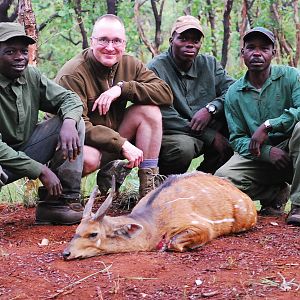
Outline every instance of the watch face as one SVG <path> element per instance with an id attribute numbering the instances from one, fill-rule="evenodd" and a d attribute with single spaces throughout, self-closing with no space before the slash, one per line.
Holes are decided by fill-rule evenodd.
<path id="1" fill-rule="evenodd" d="M 214 105 L 210 105 L 208 106 L 208 110 L 210 113 L 214 113 L 216 111 L 216 107 Z"/>

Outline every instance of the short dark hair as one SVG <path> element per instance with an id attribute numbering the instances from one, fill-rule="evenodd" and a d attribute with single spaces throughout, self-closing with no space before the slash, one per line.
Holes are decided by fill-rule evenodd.
<path id="1" fill-rule="evenodd" d="M 96 24 L 102 20 L 103 19 L 108 19 L 118 21 L 125 27 L 124 24 L 123 20 L 119 17 L 113 14 L 106 14 L 104 15 L 103 15 L 97 18 L 97 19 L 95 23 Z"/>

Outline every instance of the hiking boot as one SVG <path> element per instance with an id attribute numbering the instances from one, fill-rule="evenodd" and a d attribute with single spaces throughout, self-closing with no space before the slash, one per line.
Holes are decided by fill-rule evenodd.
<path id="1" fill-rule="evenodd" d="M 83 211 L 83 207 L 81 204 L 79 199 L 69 198 L 63 196 L 53 196 L 49 195 L 46 189 L 43 187 L 39 189 L 38 193 L 39 195 L 39 199 L 37 203 L 36 212 L 36 219 L 35 224 L 40 225 L 51 225 L 49 224 L 58 225 L 71 225 L 79 223 L 81 222 Z"/>
<path id="2" fill-rule="evenodd" d="M 263 203 L 260 211 L 260 215 L 267 216 L 278 216 L 283 215 L 285 207 L 290 195 L 290 185 L 287 183 L 283 183 L 278 193 L 274 199 L 271 204 L 265 205 Z"/>
<path id="3" fill-rule="evenodd" d="M 286 220 L 287 224 L 298 226 L 300 226 L 300 206 L 292 204 L 291 209 Z"/>
<path id="4" fill-rule="evenodd" d="M 141 199 L 143 197 L 160 185 L 166 178 L 166 176 L 158 174 L 159 168 L 157 167 L 155 168 L 142 168 L 138 170 L 138 174 L 140 182 L 139 193 Z"/>
<path id="5" fill-rule="evenodd" d="M 100 191 L 101 195 L 107 194 L 108 191 L 111 187 L 112 179 L 113 174 L 115 176 L 116 184 L 116 191 L 118 191 L 120 187 L 123 183 L 128 174 L 130 173 L 132 169 L 130 168 L 125 167 L 126 163 L 126 161 L 120 160 L 114 160 L 105 165 L 105 166 L 98 171 L 96 181 Z"/>

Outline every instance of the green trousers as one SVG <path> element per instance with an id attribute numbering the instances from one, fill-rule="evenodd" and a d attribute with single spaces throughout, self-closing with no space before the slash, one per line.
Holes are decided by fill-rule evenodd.
<path id="1" fill-rule="evenodd" d="M 203 154 L 204 158 L 197 170 L 207 173 L 213 173 L 229 159 L 229 157 L 223 157 L 211 146 L 209 147 L 204 145 L 204 142 L 194 137 L 188 135 L 180 134 L 174 134 L 172 135 L 163 135 L 161 148 L 159 158 L 159 173 L 163 175 L 177 174 L 181 174 L 185 173 L 188 169 L 192 160 L 198 157 Z"/>
<path id="2" fill-rule="evenodd" d="M 300 159 L 299 155 L 300 147 L 300 122 L 298 122 L 295 127 L 288 143 L 288 149 L 285 149 L 290 155 L 292 162 L 291 166 L 284 169 L 278 169 L 271 163 L 253 160 L 243 157 L 236 153 L 231 157 L 229 161 L 216 171 L 215 176 L 224 177 L 228 179 L 241 190 L 247 194 L 254 200 L 259 200 L 263 203 L 271 203 L 276 196 L 284 182 L 287 182 L 291 184 L 291 191 L 290 198 L 292 203 L 296 205 L 300 205 Z"/>

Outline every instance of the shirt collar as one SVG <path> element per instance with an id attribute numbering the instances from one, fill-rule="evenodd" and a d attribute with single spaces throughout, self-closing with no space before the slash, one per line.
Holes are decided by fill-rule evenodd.
<path id="1" fill-rule="evenodd" d="M 169 47 L 168 52 L 172 65 L 173 65 L 177 72 L 181 74 L 181 76 L 185 76 L 195 78 L 197 78 L 198 75 L 195 63 L 195 59 L 192 64 L 192 65 L 188 71 L 186 72 L 183 71 L 179 69 L 175 62 L 173 58 L 172 50 L 171 47 Z"/>
<path id="2" fill-rule="evenodd" d="M 91 67 L 94 71 L 94 72 L 99 74 L 99 73 L 104 75 L 115 71 L 117 68 L 119 64 L 119 62 L 118 62 L 114 65 L 111 67 L 109 67 L 105 66 L 98 61 L 96 60 L 95 56 L 94 56 L 91 48 L 89 48 L 88 53 L 88 59 Z"/>
<path id="3" fill-rule="evenodd" d="M 270 75 L 264 84 L 264 86 L 269 82 L 276 80 L 282 76 L 283 76 L 284 73 L 282 69 L 280 68 L 276 68 L 275 66 L 271 66 L 271 73 Z M 246 73 L 241 79 L 240 85 L 238 89 L 239 91 L 253 89 L 253 87 L 249 81 L 248 80 L 248 70 Z"/>
<path id="4" fill-rule="evenodd" d="M 26 83 L 26 81 L 24 73 L 27 70 L 25 70 L 22 75 L 18 78 L 14 80 L 10 79 L 6 77 L 1 73 L 0 74 L 0 86 L 3 88 L 7 87 L 10 84 L 16 84 L 14 85 L 18 84 L 21 85 Z"/>

